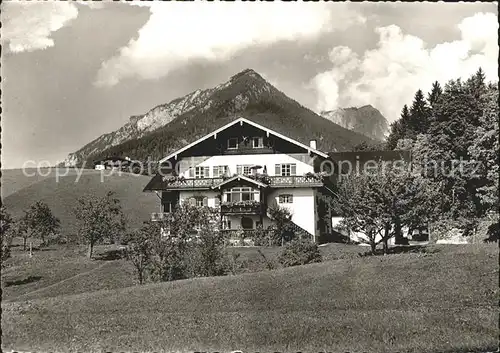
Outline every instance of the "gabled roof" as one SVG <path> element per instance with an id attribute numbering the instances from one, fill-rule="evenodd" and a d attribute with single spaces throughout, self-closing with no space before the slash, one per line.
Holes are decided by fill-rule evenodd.
<path id="1" fill-rule="evenodd" d="M 239 123 L 241 124 L 245 123 L 251 125 L 268 133 L 276 136 L 291 143 L 303 148 L 324 158 L 328 158 L 328 154 L 327 154 L 297 141 L 268 128 L 242 117 L 237 119 L 208 134 L 201 138 L 191 143 L 160 160 L 160 163 L 167 161 L 192 147 L 209 138 L 226 129 Z"/>
<path id="2" fill-rule="evenodd" d="M 243 175 L 237 175 L 225 180 L 219 184 L 213 187 L 213 189 L 218 188 L 222 187 L 221 186 L 231 182 L 235 180 L 244 180 L 259 186 L 262 187 L 267 187 L 267 185 L 254 179 L 247 177 Z"/>

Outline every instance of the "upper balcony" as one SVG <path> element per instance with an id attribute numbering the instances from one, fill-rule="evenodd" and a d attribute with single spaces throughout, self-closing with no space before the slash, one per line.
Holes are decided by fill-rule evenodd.
<path id="1" fill-rule="evenodd" d="M 273 188 L 280 188 L 315 187 L 320 187 L 324 185 L 324 183 L 321 178 L 314 175 L 290 176 L 272 176 L 262 175 L 258 176 L 250 175 L 244 175 L 249 178 L 252 178 Z M 227 178 L 201 178 L 197 179 L 193 178 L 173 177 L 166 177 L 163 182 L 163 190 L 181 190 L 204 189 L 210 189 L 217 186 Z"/>
<path id="2" fill-rule="evenodd" d="M 221 203 L 221 213 L 226 214 L 240 215 L 251 214 L 259 214 L 264 213 L 265 208 L 264 204 L 258 201 L 241 201 L 237 202 L 225 202 Z"/>
<path id="3" fill-rule="evenodd" d="M 166 190 L 180 190 L 203 189 L 209 189 L 221 183 L 225 179 L 221 178 L 200 178 L 196 179 L 192 178 L 172 177 L 167 177 L 163 180 L 163 184 Z"/>

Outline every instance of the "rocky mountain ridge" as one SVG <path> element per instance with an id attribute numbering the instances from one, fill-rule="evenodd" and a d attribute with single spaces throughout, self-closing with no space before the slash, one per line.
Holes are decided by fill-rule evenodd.
<path id="1" fill-rule="evenodd" d="M 320 112 L 320 115 L 329 120 L 345 128 L 362 134 L 375 140 L 383 141 L 386 137 L 389 131 L 389 124 L 385 117 L 377 109 L 370 105 L 366 105 L 361 107 L 340 108 L 335 110 Z"/>
<path id="2" fill-rule="evenodd" d="M 134 159 L 158 158 L 192 141 L 238 117 L 244 116 L 307 144 L 312 137 L 320 142 L 318 148 L 322 147 L 325 151 L 349 148 L 356 144 L 370 139 L 344 128 L 316 114 L 285 95 L 269 83 L 252 69 L 247 69 L 231 77 L 228 81 L 213 88 L 195 91 L 165 104 L 158 105 L 143 115 L 132 116 L 126 124 L 118 130 L 101 136 L 74 153 L 69 154 L 64 162 L 65 166 L 72 166 L 108 156 L 129 156 Z"/>

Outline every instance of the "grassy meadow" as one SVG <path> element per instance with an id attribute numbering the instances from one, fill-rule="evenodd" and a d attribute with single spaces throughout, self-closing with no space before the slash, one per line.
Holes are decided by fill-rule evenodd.
<path id="1" fill-rule="evenodd" d="M 184 351 L 321 352 L 482 352 L 495 350 L 498 340 L 498 244 L 431 245 L 385 256 L 362 256 L 369 248 L 354 245 L 330 244 L 320 247 L 323 263 L 282 269 L 277 260 L 281 248 L 228 248 L 229 252 L 237 258 L 234 275 L 138 285 L 131 263 L 115 254 L 116 245 L 98 245 L 92 260 L 85 257 L 86 246 L 54 244 L 39 250 L 36 245 L 31 258 L 17 238 L 11 249 L 12 255 L 2 270 L 2 350 L 49 352 L 100 352 L 104 351 L 143 352 Z M 79 196 L 85 193 L 104 194 L 110 189 L 116 192 L 131 227 L 138 226 L 159 208 L 156 195 L 141 192 L 150 178 L 127 174 L 108 176 L 102 183 L 100 172 L 86 170 L 77 183 L 74 171 L 56 181 L 54 172 L 49 176 L 27 177 L 18 170 L 2 171 L 2 194 L 8 210 L 16 219 L 36 200 L 45 201 L 61 222 L 61 232 L 69 236 L 75 232 L 75 220 L 71 210 Z"/>
<path id="2" fill-rule="evenodd" d="M 123 259 L 105 259 L 105 253 L 113 248 L 109 246 L 98 246 L 96 261 L 84 258 L 84 249 L 55 246 L 43 251 L 35 251 L 32 258 L 16 248 L 2 276 L 3 297 L 2 312 L 2 348 L 45 352 L 90 351 L 226 351 L 239 349 L 244 351 L 363 352 L 460 352 L 493 350 L 497 344 L 498 302 L 498 257 L 496 245 L 433 245 L 414 252 L 380 256 L 358 256 L 367 248 L 351 245 L 330 244 L 320 248 L 325 261 L 317 264 L 267 271 L 256 248 L 232 248 L 249 267 L 237 275 L 137 285 L 131 265 Z M 261 248 L 264 256 L 275 263 L 279 248 Z"/>

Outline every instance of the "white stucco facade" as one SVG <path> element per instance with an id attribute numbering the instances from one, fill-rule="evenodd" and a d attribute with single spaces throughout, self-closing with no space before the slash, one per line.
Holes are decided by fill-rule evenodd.
<path id="1" fill-rule="evenodd" d="M 232 175 L 237 173 L 237 166 L 253 166 L 257 165 L 263 167 L 258 171 L 262 172 L 266 166 L 268 176 L 275 176 L 275 164 L 296 164 L 296 175 L 302 175 L 314 171 L 313 164 L 313 158 L 305 154 L 247 154 L 245 155 L 229 155 L 207 156 L 183 158 L 179 164 L 179 174 L 189 179 L 189 167 L 209 167 L 209 175 L 204 177 L 214 177 L 213 170 L 213 166 L 228 166 L 229 171 L 228 174 Z"/>

